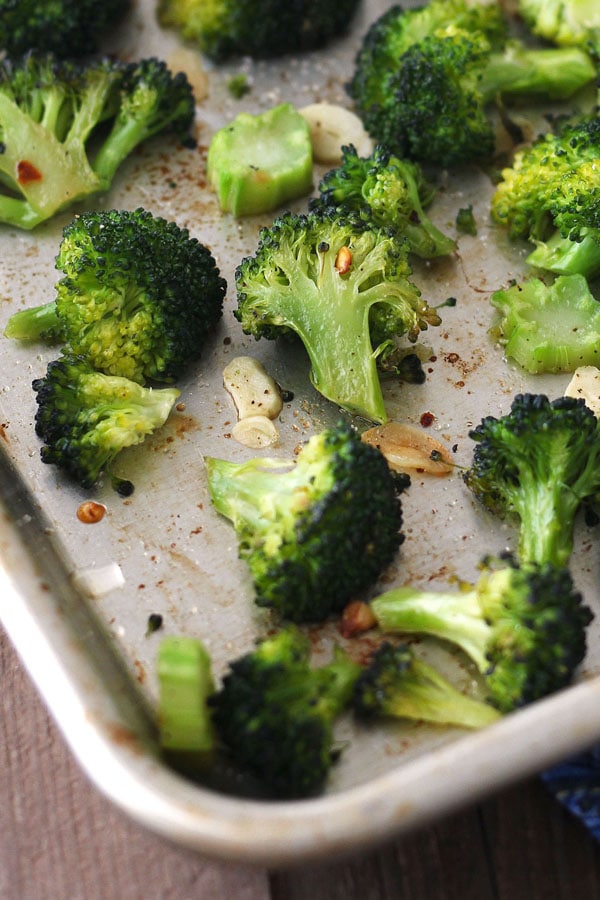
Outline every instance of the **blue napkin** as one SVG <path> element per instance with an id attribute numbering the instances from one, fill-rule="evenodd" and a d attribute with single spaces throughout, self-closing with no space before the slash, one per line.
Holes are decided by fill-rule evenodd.
<path id="1" fill-rule="evenodd" d="M 541 778 L 544 783 L 563 805 L 584 824 L 595 839 L 600 841 L 600 745 L 596 745 L 590 750 L 572 757 L 542 773 Z"/>

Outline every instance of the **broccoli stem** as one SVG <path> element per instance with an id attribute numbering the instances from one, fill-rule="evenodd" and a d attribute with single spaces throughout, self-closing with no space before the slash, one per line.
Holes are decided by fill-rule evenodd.
<path id="1" fill-rule="evenodd" d="M 521 490 L 514 500 L 514 507 L 520 521 L 519 532 L 518 555 L 521 560 L 534 561 L 539 564 L 552 564 L 557 567 L 568 566 L 573 548 L 573 525 L 576 513 L 581 503 L 577 482 L 567 490 L 562 482 L 544 481 L 540 472 L 532 472 L 529 478 L 526 472 L 521 472 Z M 577 481 L 582 484 L 590 483 L 591 478 L 587 470 L 589 464 Z"/>
<path id="2" fill-rule="evenodd" d="M 587 278 L 591 278 L 600 273 L 600 244 L 591 234 L 584 234 L 582 241 L 576 241 L 563 237 L 558 231 L 547 241 L 538 243 L 535 250 L 527 257 L 527 263 L 538 268 L 561 274 L 582 274 Z"/>
<path id="3" fill-rule="evenodd" d="M 100 190 L 107 190 L 110 185 L 119 166 L 148 135 L 145 119 L 140 120 L 130 116 L 119 115 L 116 120 L 110 133 L 100 148 L 93 162 L 93 169 L 100 182 Z"/>
<path id="4" fill-rule="evenodd" d="M 32 308 L 21 310 L 15 313 L 9 318 L 4 333 L 7 338 L 24 341 L 46 340 L 50 341 L 60 339 L 62 330 L 62 324 L 58 315 L 56 301 L 51 301 L 45 304 Z"/>
<path id="5" fill-rule="evenodd" d="M 488 102 L 498 95 L 520 96 L 541 95 L 549 99 L 567 99 L 578 90 L 591 82 L 596 76 L 595 68 L 588 54 L 582 49 L 573 47 L 538 49 L 533 50 L 522 47 L 515 43 L 510 43 L 504 52 L 491 54 L 478 86 L 484 97 Z"/>

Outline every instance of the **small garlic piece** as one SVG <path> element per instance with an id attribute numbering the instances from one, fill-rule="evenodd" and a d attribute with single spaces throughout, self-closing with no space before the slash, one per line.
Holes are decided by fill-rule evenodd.
<path id="1" fill-rule="evenodd" d="M 233 399 L 240 420 L 250 416 L 262 416 L 273 420 L 280 414 L 283 404 L 280 391 L 276 382 L 266 371 L 263 366 L 257 359 L 247 356 L 240 356 L 233 359 L 223 370 L 223 378 L 224 386 Z"/>
<path id="2" fill-rule="evenodd" d="M 341 147 L 351 144 L 355 146 L 359 156 L 369 156 L 373 149 L 373 141 L 366 131 L 359 117 L 349 109 L 338 105 L 325 102 L 319 102 L 303 107 L 299 111 L 309 126 L 315 162 L 327 164 L 338 164 L 341 160 Z"/>
<path id="3" fill-rule="evenodd" d="M 583 399 L 596 417 L 600 417 L 600 369 L 594 366 L 582 366 L 575 370 L 571 380 L 565 391 L 565 396 Z"/>
<path id="4" fill-rule="evenodd" d="M 252 449 L 259 449 L 275 445 L 278 441 L 279 437 L 279 433 L 272 420 L 266 416 L 262 415 L 252 415 L 240 419 L 232 429 L 232 437 L 241 444 Z"/>
<path id="5" fill-rule="evenodd" d="M 380 450 L 392 470 L 409 474 L 411 470 L 439 476 L 447 475 L 452 471 L 454 465 L 448 449 L 440 442 L 418 427 L 405 423 L 391 422 L 371 428 L 362 434 L 362 440 Z"/>
<path id="6" fill-rule="evenodd" d="M 192 88 L 195 102 L 199 103 L 207 98 L 209 91 L 209 77 L 206 71 L 203 67 L 200 55 L 197 51 L 187 48 L 180 47 L 173 51 L 169 57 L 167 63 L 171 71 L 175 73 L 182 71 L 185 74 Z"/>

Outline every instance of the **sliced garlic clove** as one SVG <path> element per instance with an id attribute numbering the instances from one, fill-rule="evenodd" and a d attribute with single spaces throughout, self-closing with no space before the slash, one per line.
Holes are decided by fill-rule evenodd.
<path id="1" fill-rule="evenodd" d="M 249 416 L 263 416 L 273 420 L 279 415 L 283 406 L 280 390 L 276 382 L 266 371 L 261 363 L 255 358 L 248 356 L 240 356 L 233 359 L 225 368 L 223 372 L 223 378 L 224 386 L 231 396 L 236 407 L 238 418 L 241 420 Z"/>
<path id="2" fill-rule="evenodd" d="M 327 164 L 338 164 L 341 160 L 341 148 L 352 143 L 360 156 L 369 156 L 373 149 L 373 141 L 365 129 L 359 117 L 349 109 L 338 105 L 325 102 L 318 102 L 307 106 L 298 110 L 309 126 L 315 162 Z"/>
<path id="3" fill-rule="evenodd" d="M 594 366 L 582 366 L 575 370 L 571 380 L 565 391 L 565 396 L 583 399 L 596 417 L 600 417 L 600 370 Z"/>
<path id="4" fill-rule="evenodd" d="M 392 470 L 405 473 L 416 471 L 438 476 L 448 475 L 454 467 L 451 455 L 445 445 L 416 426 L 405 423 L 388 422 L 384 425 L 373 427 L 362 434 L 362 440 L 380 450 Z"/>
<path id="5" fill-rule="evenodd" d="M 259 449 L 275 445 L 279 439 L 279 434 L 277 429 L 272 420 L 266 416 L 262 415 L 253 415 L 240 419 L 233 428 L 231 433 L 234 439 L 244 446 L 253 449 Z"/>

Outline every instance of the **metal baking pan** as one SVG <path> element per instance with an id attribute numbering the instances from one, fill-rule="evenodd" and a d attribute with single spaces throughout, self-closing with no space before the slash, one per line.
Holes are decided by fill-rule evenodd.
<path id="1" fill-rule="evenodd" d="M 219 676 L 229 660 L 249 649 L 268 624 L 268 615 L 254 606 L 247 568 L 238 558 L 233 528 L 210 508 L 202 455 L 243 459 L 250 452 L 229 437 L 236 413 L 222 385 L 222 368 L 234 355 L 251 354 L 262 360 L 277 382 L 295 393 L 277 422 L 281 443 L 268 452 L 289 456 L 298 443 L 337 419 L 340 413 L 311 389 L 303 352 L 243 336 L 234 318 L 233 272 L 241 257 L 255 250 L 258 229 L 268 218 L 238 221 L 221 214 L 205 180 L 205 153 L 212 131 L 243 109 L 258 111 L 285 99 L 302 106 L 320 99 L 348 105 L 344 89 L 361 36 L 370 22 L 389 5 L 382 1 L 364 3 L 349 35 L 322 53 L 261 64 L 242 60 L 223 67 L 206 66 L 211 91 L 197 107 L 197 150 L 175 148 L 163 138 L 151 141 L 122 167 L 110 193 L 87 206 L 142 207 L 186 226 L 213 251 L 229 287 L 223 324 L 201 362 L 179 381 L 184 406 L 146 444 L 121 454 L 117 470 L 136 484 L 133 496 L 123 500 L 106 483 L 93 492 L 79 490 L 41 460 L 33 425 L 35 402 L 30 381 L 42 374 L 56 350 L 1 341 L 0 442 L 0 618 L 77 759 L 97 786 L 136 820 L 182 844 L 221 858 L 274 865 L 351 850 L 421 825 L 600 739 L 600 616 L 589 630 L 589 654 L 574 686 L 475 734 L 411 723 L 357 730 L 350 720 L 340 723 L 339 739 L 347 745 L 324 797 L 296 802 L 267 802 L 238 797 L 191 783 L 167 768 L 159 758 L 152 713 L 156 697 L 155 662 L 158 642 L 164 634 L 192 634 L 206 641 Z M 489 292 L 523 272 L 523 259 L 489 223 L 490 178 L 479 169 L 445 176 L 431 216 L 452 235 L 457 208 L 472 202 L 479 235 L 461 236 L 455 257 L 415 268 L 415 278 L 432 304 L 456 296 L 457 306 L 443 309 L 443 324 L 421 336 L 428 379 L 423 386 L 386 385 L 389 418 L 420 424 L 426 412 L 432 434 L 453 448 L 458 466 L 470 462 L 469 428 L 485 415 L 506 412 L 515 393 L 525 390 L 561 395 L 569 377 L 529 377 L 506 361 L 490 337 Z M 386 584 L 409 582 L 443 588 L 458 578 L 474 579 L 480 555 L 511 547 L 512 530 L 487 519 L 456 474 L 444 479 L 416 475 L 404 502 L 406 540 Z M 62 231 L 72 211 L 29 233 L 0 228 L 0 330 L 15 310 L 51 299 L 57 276 L 53 264 Z M 158 29 L 151 0 L 139 0 L 111 49 L 126 58 L 152 54 L 175 60 L 182 47 L 176 35 Z M 592 608 L 599 610 L 597 537 L 580 523 L 573 560 L 573 576 Z M 440 646 L 423 643 L 421 651 L 466 688 L 477 688 L 475 672 Z M 233 100 L 225 86 L 230 74 L 242 70 L 251 78 L 252 90 L 243 100 Z M 85 525 L 76 516 L 81 503 L 92 498 L 106 507 L 104 519 Z M 312 632 L 316 648 L 325 651 L 340 637 L 334 624 Z M 148 636 L 147 621 L 151 612 L 163 615 L 163 630 Z"/>

